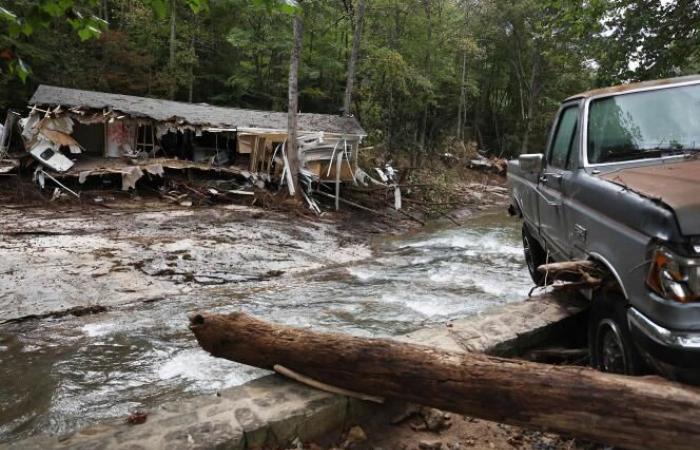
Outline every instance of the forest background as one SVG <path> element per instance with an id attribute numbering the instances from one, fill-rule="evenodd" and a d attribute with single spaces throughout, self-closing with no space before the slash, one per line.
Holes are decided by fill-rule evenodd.
<path id="1" fill-rule="evenodd" d="M 342 114 L 348 64 L 355 28 L 363 23 L 356 79 L 350 109 L 368 132 L 367 144 L 379 148 L 386 158 L 396 158 L 416 167 L 457 148 L 475 147 L 489 156 L 511 157 L 520 153 L 541 151 L 546 141 L 548 125 L 563 98 L 589 88 L 630 81 L 700 73 L 700 0 L 367 0 L 363 22 L 358 19 L 358 0 L 301 0 L 296 9 L 272 0 L 0 0 L 0 110 L 25 107 L 33 91 L 41 84 L 266 110 L 286 111 L 290 53 L 293 42 L 292 15 L 299 15 L 304 25 L 299 74 L 299 111 Z"/>

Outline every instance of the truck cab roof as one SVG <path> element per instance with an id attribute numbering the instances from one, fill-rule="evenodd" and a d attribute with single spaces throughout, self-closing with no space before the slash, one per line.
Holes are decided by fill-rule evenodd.
<path id="1" fill-rule="evenodd" d="M 661 87 L 685 84 L 687 83 L 700 82 L 700 75 L 688 76 L 641 82 L 624 84 L 609 87 L 590 90 L 572 96 L 566 99 L 565 102 L 580 99 L 585 99 L 593 97 L 622 94 L 634 91 Z"/>

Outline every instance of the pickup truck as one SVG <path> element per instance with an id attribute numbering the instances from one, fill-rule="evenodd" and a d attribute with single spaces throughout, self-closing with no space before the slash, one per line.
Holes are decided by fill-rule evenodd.
<path id="1" fill-rule="evenodd" d="M 549 280 L 536 269 L 547 262 L 590 260 L 605 271 L 605 281 L 600 288 L 583 290 L 591 302 L 588 337 L 592 365 L 603 371 L 627 374 L 639 374 L 653 369 L 670 378 L 697 384 L 700 380 L 700 75 L 618 86 L 586 92 L 566 99 L 557 113 L 545 152 L 521 155 L 507 165 L 511 198 L 510 212 L 523 219 L 522 236 L 526 263 L 534 282 L 541 286 Z"/>

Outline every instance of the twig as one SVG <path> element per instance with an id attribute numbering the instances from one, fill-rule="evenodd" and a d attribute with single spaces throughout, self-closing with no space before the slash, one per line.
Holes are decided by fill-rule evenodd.
<path id="1" fill-rule="evenodd" d="M 274 365 L 273 369 L 278 373 L 308 386 L 327 392 L 372 402 L 381 404 L 384 403 L 384 398 L 361 393 L 340 388 L 329 385 L 310 378 L 300 374 L 292 370 L 280 365 Z"/>

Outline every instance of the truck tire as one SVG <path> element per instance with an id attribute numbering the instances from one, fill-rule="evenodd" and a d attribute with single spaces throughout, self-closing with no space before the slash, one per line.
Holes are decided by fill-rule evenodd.
<path id="1" fill-rule="evenodd" d="M 617 292 L 599 288 L 594 294 L 591 306 L 589 321 L 589 347 L 592 367 L 604 372 L 628 375 L 642 375 L 645 371 L 645 364 L 630 334 L 627 319 L 627 303 L 623 296 Z"/>
<path id="2" fill-rule="evenodd" d="M 545 282 L 545 275 L 538 271 L 537 268 L 547 262 L 547 255 L 545 251 L 536 239 L 530 233 L 525 224 L 522 225 L 522 235 L 524 255 L 528 270 L 533 281 L 538 286 L 544 286 Z"/>

